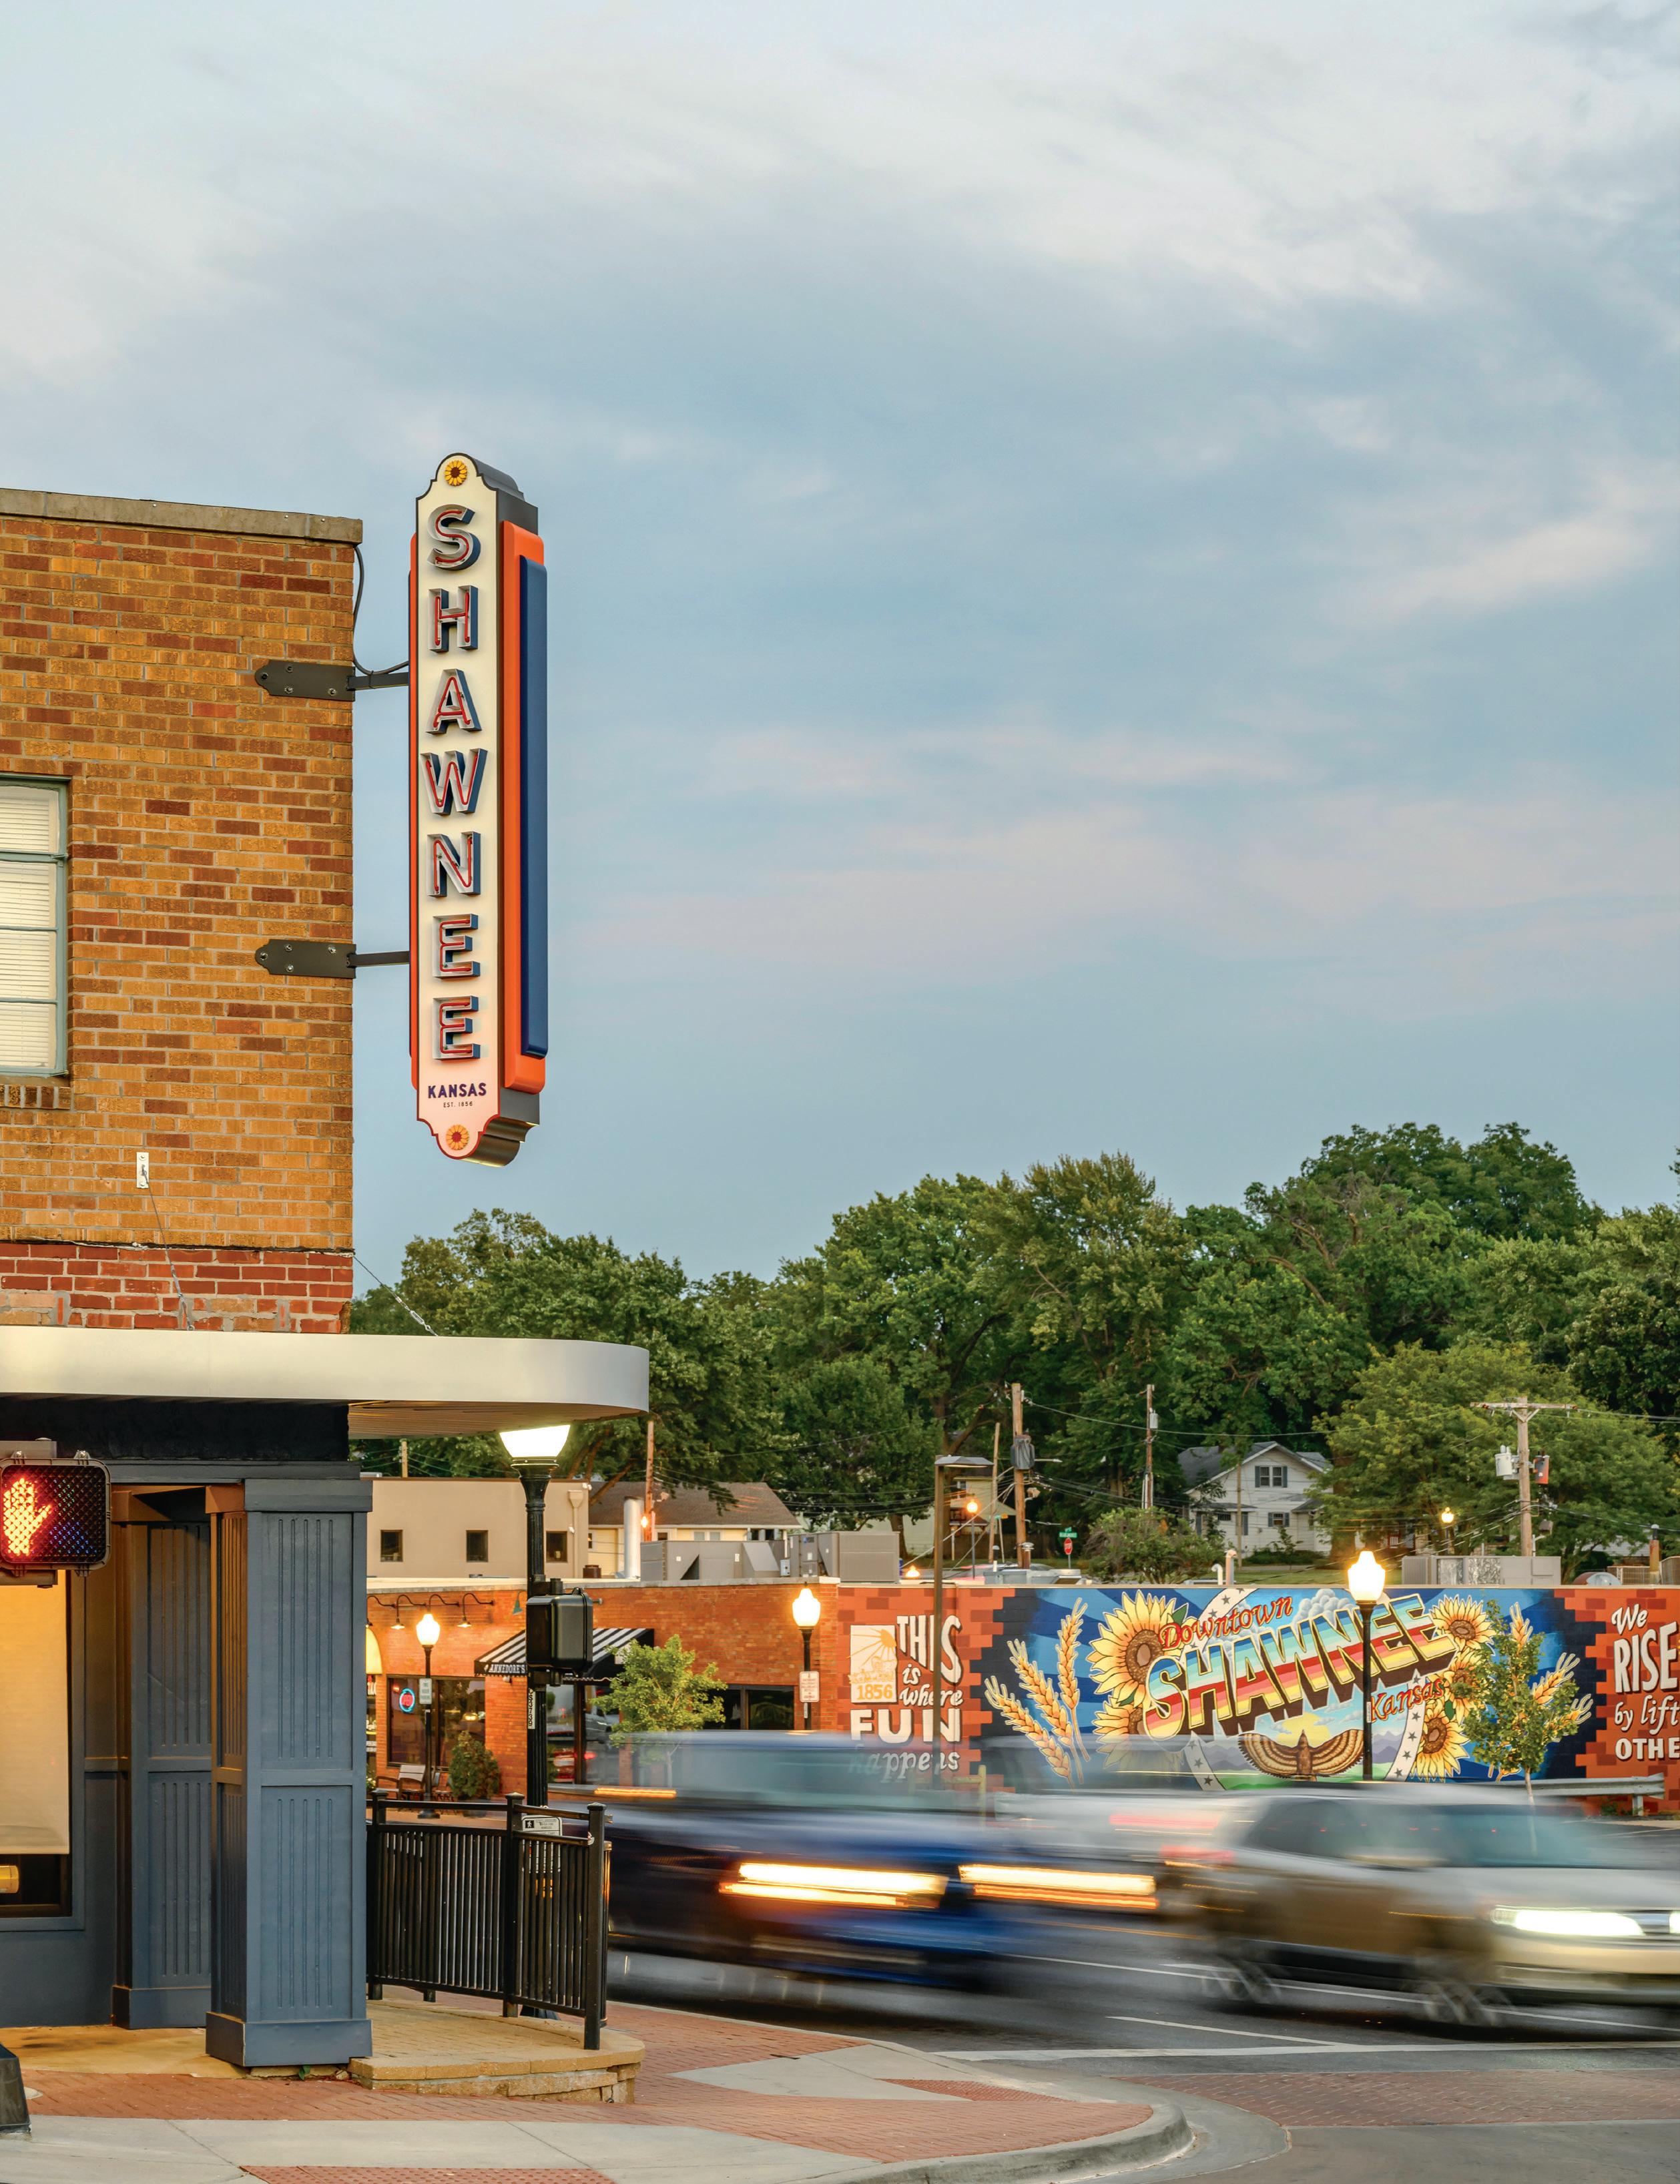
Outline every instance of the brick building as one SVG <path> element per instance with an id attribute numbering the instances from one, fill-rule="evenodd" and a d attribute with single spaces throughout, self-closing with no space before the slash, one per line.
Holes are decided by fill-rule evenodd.
<path id="1" fill-rule="evenodd" d="M 356 520 L 0 490 L 0 560 L 5 672 L 0 709 L 0 1323 L 336 1331 L 351 1295 L 351 989 L 348 982 L 281 982 L 264 975 L 252 951 L 272 933 L 347 942 L 352 937 L 351 705 L 270 699 L 252 676 L 270 656 L 333 662 L 349 656 Z M 136 1188 L 136 1153 L 149 1153 L 151 1191 Z"/>
<path id="2" fill-rule="evenodd" d="M 253 678 L 269 658 L 340 663 L 349 658 L 357 522 L 347 518 L 0 491 L 0 1461 L 92 1456 L 110 1475 L 110 1557 L 85 1572 L 31 1571 L 0 1535 L 0 1986 L 9 2022 L 203 2025 L 211 2053 L 245 2066 L 342 2063 L 368 2048 L 364 1977 L 364 1579 L 370 1486 L 350 1457 L 351 1437 L 488 1431 L 644 1410 L 646 1353 L 618 1345 L 357 1336 L 342 1331 L 352 1287 L 351 990 L 348 982 L 270 978 L 253 955 L 270 938 L 351 940 L 351 705 L 271 697 Z M 416 1123 L 417 1159 L 438 1157 Z"/>

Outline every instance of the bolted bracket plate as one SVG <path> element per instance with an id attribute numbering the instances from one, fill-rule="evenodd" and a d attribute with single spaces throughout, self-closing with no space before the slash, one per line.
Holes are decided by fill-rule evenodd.
<path id="1" fill-rule="evenodd" d="M 353 699 L 359 691 L 406 688 L 409 680 L 408 666 L 365 672 L 347 665 L 271 660 L 255 671 L 253 679 L 273 696 L 334 700 Z"/>
<path id="2" fill-rule="evenodd" d="M 352 979 L 355 974 L 355 951 L 353 944 L 294 939 L 275 939 L 268 940 L 254 951 L 255 961 L 271 976 Z"/>
<path id="3" fill-rule="evenodd" d="M 353 944 L 273 938 L 254 950 L 254 960 L 271 976 L 353 979 L 359 968 L 403 965 L 409 962 L 409 950 L 359 951 Z"/>
<path id="4" fill-rule="evenodd" d="M 273 696 L 348 701 L 353 696 L 353 668 L 348 665 L 270 660 L 255 671 L 254 680 Z"/>

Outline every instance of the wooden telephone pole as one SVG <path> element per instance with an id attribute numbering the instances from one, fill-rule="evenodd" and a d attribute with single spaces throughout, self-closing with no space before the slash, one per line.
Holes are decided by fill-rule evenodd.
<path id="1" fill-rule="evenodd" d="M 1012 1456 L 1015 1459 L 1014 1485 L 1017 1565 L 1023 1568 L 1030 1564 L 1031 1549 L 1027 1534 L 1026 1504 L 1026 1472 L 1019 1460 L 1020 1445 L 1024 1439 L 1022 1384 L 1015 1383 L 1010 1385 L 1012 1416 Z"/>
<path id="2" fill-rule="evenodd" d="M 1157 1420 L 1153 1404 L 1153 1384 L 1148 1384 L 1145 1392 L 1145 1462 L 1141 1506 L 1146 1510 L 1153 1510 L 1154 1504 L 1153 1451 Z"/>
<path id="3" fill-rule="evenodd" d="M 1518 1436 L 1520 1552 L 1523 1557 L 1532 1558 L 1534 1550 L 1531 1490 L 1531 1462 L 1528 1429 L 1533 1418 L 1549 1411 L 1568 1412 L 1576 1407 L 1572 1404 L 1535 1402 L 1526 1397 L 1516 1400 L 1481 1402 L 1475 1407 L 1510 1414 L 1516 1418 Z"/>

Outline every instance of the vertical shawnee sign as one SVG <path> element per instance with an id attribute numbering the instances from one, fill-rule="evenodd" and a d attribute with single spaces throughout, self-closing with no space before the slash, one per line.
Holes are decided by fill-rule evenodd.
<path id="1" fill-rule="evenodd" d="M 546 574 L 536 511 L 508 476 L 457 454 L 446 459 L 419 501 L 411 577 L 410 716 L 411 788 L 410 1046 L 419 1115 L 448 1156 L 500 1166 L 512 1160 L 538 1117 L 548 1043 L 546 744 Z"/>

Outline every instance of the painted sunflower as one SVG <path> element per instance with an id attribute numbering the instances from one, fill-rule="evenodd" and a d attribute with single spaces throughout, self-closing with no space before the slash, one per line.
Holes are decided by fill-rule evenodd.
<path id="1" fill-rule="evenodd" d="M 1487 1643 L 1494 1635 L 1495 1625 L 1492 1616 L 1484 1604 L 1462 1595 L 1437 1602 L 1431 1614 L 1437 1634 L 1450 1640 L 1460 1653 Z"/>
<path id="2" fill-rule="evenodd" d="M 1163 1633 L 1180 1619 L 1172 1597 L 1141 1592 L 1122 1595 L 1121 1606 L 1110 1613 L 1088 1647 L 1088 1662 L 1099 1691 L 1115 1702 L 1137 1704 L 1145 1698 L 1149 1672 L 1154 1661 L 1168 1651 Z"/>
<path id="3" fill-rule="evenodd" d="M 1144 1733 L 1146 1708 L 1141 1703 L 1132 1702 L 1117 1696 L 1111 1696 L 1104 1700 L 1093 1724 L 1095 1736 L 1100 1740 L 1136 1736 Z"/>
<path id="4" fill-rule="evenodd" d="M 1422 1733 L 1411 1768 L 1411 1778 L 1433 1780 L 1455 1776 L 1467 1751 L 1468 1741 L 1462 1729 L 1438 1708 L 1432 1706 L 1425 1709 Z"/>

